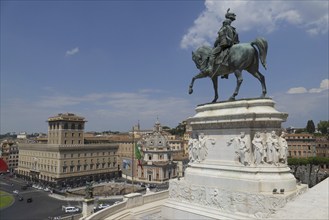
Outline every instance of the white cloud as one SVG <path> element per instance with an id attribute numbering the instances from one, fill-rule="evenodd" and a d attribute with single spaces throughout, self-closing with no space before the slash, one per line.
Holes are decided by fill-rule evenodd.
<path id="1" fill-rule="evenodd" d="M 308 90 L 306 88 L 302 87 L 298 87 L 290 88 L 287 92 L 287 94 L 294 94 L 311 93 L 320 93 L 324 91 L 329 90 L 329 79 L 326 79 L 322 80 L 319 87 L 317 88 L 312 88 Z"/>
<path id="2" fill-rule="evenodd" d="M 307 93 L 307 89 L 303 87 L 293 87 L 295 88 L 291 88 L 286 92 L 289 94 L 298 94 Z"/>
<path id="3" fill-rule="evenodd" d="M 273 95 L 273 99 L 276 103 L 276 108 L 281 112 L 285 112 L 289 114 L 287 121 L 284 126 L 285 127 L 293 126 L 294 127 L 305 127 L 308 120 L 313 120 L 316 124 L 321 120 L 328 120 L 329 94 L 328 92 L 324 92 L 320 93 L 312 93 L 294 94 L 294 95 L 283 93 Z"/>
<path id="4" fill-rule="evenodd" d="M 75 47 L 77 48 L 74 48 L 70 50 L 66 51 L 66 56 L 72 56 L 78 53 L 79 51 L 79 47 Z"/>
<path id="5" fill-rule="evenodd" d="M 88 120 L 92 130 L 103 130 L 110 129 L 109 126 L 113 129 L 123 130 L 123 127 L 128 128 L 134 123 L 139 120 L 148 126 L 152 126 L 159 115 L 160 120 L 163 125 L 176 126 L 181 121 L 192 115 L 194 110 L 194 106 L 189 101 L 182 98 L 167 96 L 161 96 L 161 94 L 167 94 L 166 91 L 148 89 L 144 89 L 136 92 L 98 93 L 94 93 L 81 96 L 74 96 L 60 95 L 44 96 L 38 101 L 32 104 L 41 111 L 48 112 L 48 114 L 64 112 L 73 112 L 84 117 Z M 42 118 L 38 120 L 45 121 Z"/>
<path id="6" fill-rule="evenodd" d="M 181 48 L 196 47 L 205 44 L 212 44 L 215 38 L 223 20 L 225 19 L 225 14 L 228 8 L 237 15 L 237 19 L 232 25 L 236 27 L 239 33 L 246 31 L 253 30 L 260 32 L 271 32 L 276 30 L 282 25 L 286 23 L 305 29 L 306 32 L 312 35 L 323 34 L 328 32 L 328 1 L 215 1 L 205 0 L 205 9 L 194 22 L 193 26 L 189 28 L 186 34 L 182 37 L 181 44 Z"/>

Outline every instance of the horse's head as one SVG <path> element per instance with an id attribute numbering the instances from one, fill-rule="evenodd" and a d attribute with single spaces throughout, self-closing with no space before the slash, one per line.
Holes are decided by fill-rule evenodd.
<path id="1" fill-rule="evenodd" d="M 194 53 L 192 50 L 192 59 L 194 62 L 197 68 L 202 71 L 206 69 L 208 65 L 208 61 L 211 54 L 212 49 L 210 47 L 206 46 L 200 46 Z"/>

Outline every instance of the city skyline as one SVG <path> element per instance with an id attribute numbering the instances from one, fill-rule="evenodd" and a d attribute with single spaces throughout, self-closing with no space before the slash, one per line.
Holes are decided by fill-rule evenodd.
<path id="1" fill-rule="evenodd" d="M 308 120 L 313 120 L 316 125 L 321 120 L 328 120 L 329 77 L 328 68 L 328 1 L 155 1 L 72 1 L 64 2 L 46 1 L 1 1 L 1 118 L 0 133 L 15 132 L 47 132 L 46 119 L 60 113 L 70 112 L 86 118 L 86 131 L 129 131 L 139 120 L 142 129 L 152 128 L 157 117 L 163 126 L 175 127 L 182 121 L 194 115 L 196 105 L 210 102 L 214 96 L 210 78 L 197 80 L 194 85 L 194 93 L 188 96 L 188 86 L 193 76 L 198 72 L 191 58 L 191 52 L 203 44 L 212 45 L 228 8 L 238 16 L 232 24 L 237 30 L 241 42 L 250 42 L 260 35 L 268 41 L 267 71 L 259 67 L 266 79 L 268 92 L 267 96 L 274 100 L 278 110 L 289 114 L 285 127 L 305 127 Z M 259 97 L 261 93 L 260 83 L 248 73 L 243 72 L 244 81 L 237 99 Z M 228 80 L 219 78 L 219 101 L 227 100 L 233 92 L 236 80 L 232 73 Z"/>

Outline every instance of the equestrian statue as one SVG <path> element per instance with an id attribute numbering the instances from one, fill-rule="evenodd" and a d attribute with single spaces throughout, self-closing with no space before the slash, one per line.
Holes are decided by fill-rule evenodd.
<path id="1" fill-rule="evenodd" d="M 229 100 L 235 100 L 235 97 L 238 95 L 241 84 L 243 80 L 242 75 L 242 69 L 247 71 L 260 81 L 262 88 L 262 93 L 261 98 L 265 97 L 267 92 L 266 87 L 265 78 L 259 71 L 259 59 L 266 70 L 266 60 L 268 44 L 264 38 L 256 38 L 253 42 L 247 43 L 239 43 L 238 35 L 235 28 L 231 26 L 232 21 L 234 21 L 236 16 L 234 13 L 230 13 L 228 8 L 225 18 L 227 19 L 223 23 L 223 25 L 218 32 L 218 36 L 214 44 L 214 47 L 204 46 L 199 47 L 196 51 L 192 52 L 192 59 L 200 72 L 192 78 L 192 81 L 189 87 L 189 94 L 193 94 L 193 85 L 195 80 L 200 78 L 209 77 L 212 79 L 215 96 L 212 103 L 215 103 L 218 99 L 218 76 L 228 79 L 228 76 L 231 72 L 235 74 L 237 80 L 237 84 L 234 92 Z"/>

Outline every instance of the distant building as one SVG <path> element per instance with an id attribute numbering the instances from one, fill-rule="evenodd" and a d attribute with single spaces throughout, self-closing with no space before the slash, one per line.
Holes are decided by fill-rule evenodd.
<path id="1" fill-rule="evenodd" d="M 302 158 L 315 157 L 316 155 L 316 144 L 315 140 L 316 140 L 313 134 L 305 133 L 300 133 L 296 134 L 292 133 L 290 134 L 286 134 L 285 137 L 286 140 L 288 145 L 288 157 L 297 158 Z"/>
<path id="2" fill-rule="evenodd" d="M 317 137 L 316 135 L 315 139 L 316 143 L 316 156 L 319 157 L 329 157 L 329 136 L 323 136 Z"/>
<path id="3" fill-rule="evenodd" d="M 118 151 L 118 144 L 114 143 L 106 143 L 84 144 L 84 127 L 86 120 L 82 117 L 76 115 L 72 113 L 64 113 L 47 119 L 48 125 L 48 132 L 47 145 L 42 138 L 38 143 L 19 143 L 19 164 L 16 173 L 26 179 L 42 184 L 60 187 L 82 185 L 87 181 L 93 180 L 98 181 L 113 178 L 119 176 Z"/>
<path id="4" fill-rule="evenodd" d="M 7 173 L 9 169 L 8 170 L 8 166 L 6 162 L 1 158 L 0 159 L 0 173 Z"/>
<path id="5" fill-rule="evenodd" d="M 1 155 L 0 157 L 7 166 L 7 170 L 12 173 L 13 173 L 18 166 L 19 156 L 19 150 L 17 145 L 15 141 L 11 140 L 5 140 L 1 142 Z"/>
<path id="6" fill-rule="evenodd" d="M 137 176 L 138 181 L 150 183 L 160 183 L 165 182 L 172 178 L 176 178 L 178 174 L 177 162 L 174 162 L 173 157 L 173 152 L 176 151 L 183 152 L 182 148 L 180 143 L 176 143 L 171 147 L 169 144 L 168 138 L 170 135 L 166 132 L 162 131 L 161 124 L 158 122 L 156 122 L 152 133 L 144 135 L 139 142 L 140 150 L 143 158 L 143 162 L 141 162 L 141 166 L 137 167 L 138 171 Z M 175 148 L 175 150 L 172 149 Z"/>

